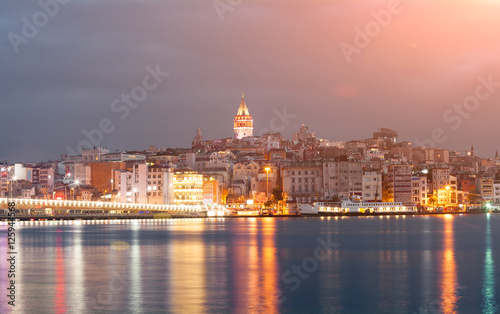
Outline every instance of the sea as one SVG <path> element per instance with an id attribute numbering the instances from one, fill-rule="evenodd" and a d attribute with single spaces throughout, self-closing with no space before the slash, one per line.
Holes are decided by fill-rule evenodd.
<path id="1" fill-rule="evenodd" d="M 15 221 L 14 228 L 15 246 L 9 247 L 8 222 L 0 222 L 0 300 L 0 313 L 494 313 L 499 312 L 500 256 L 500 214 L 413 216 L 330 217 L 200 218 L 140 220 Z"/>

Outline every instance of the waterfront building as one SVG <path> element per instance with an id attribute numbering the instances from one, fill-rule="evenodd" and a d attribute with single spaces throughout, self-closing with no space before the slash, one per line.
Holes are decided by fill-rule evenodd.
<path id="1" fill-rule="evenodd" d="M 147 204 L 174 204 L 174 176 L 173 172 L 171 168 L 159 165 L 153 165 L 147 167 Z"/>
<path id="2" fill-rule="evenodd" d="M 211 205 L 213 204 L 217 204 L 221 203 L 221 198 L 219 186 L 219 182 L 212 177 L 207 177 L 206 175 L 203 179 L 203 204 Z"/>
<path id="3" fill-rule="evenodd" d="M 500 204 L 500 174 L 496 174 L 493 183 L 493 202 L 497 204 Z M 497 154 L 498 156 L 498 151 Z"/>
<path id="4" fill-rule="evenodd" d="M 111 187 L 109 189 L 116 193 L 116 198 L 119 202 L 126 203 L 147 203 L 148 199 L 147 188 L 148 179 L 147 181 L 148 165 L 145 163 L 139 163 L 134 165 L 131 169 L 127 169 L 119 168 L 111 170 L 112 175 L 112 179 L 108 180 Z M 98 190 L 97 186 L 93 186 Z M 108 192 L 104 189 L 104 193 Z M 107 183 L 103 184 L 107 186 Z"/>
<path id="5" fill-rule="evenodd" d="M 482 172 L 477 175 L 476 180 L 476 187 L 477 195 L 478 193 L 481 197 L 483 201 L 493 201 L 493 187 L 494 183 L 493 176 L 491 173 L 486 172 Z"/>
<path id="6" fill-rule="evenodd" d="M 427 181 L 427 176 L 426 174 L 422 174 L 420 175 L 416 175 L 412 176 L 412 202 L 418 205 L 427 206 L 431 204 L 429 204 L 428 193 L 429 193 Z"/>
<path id="7" fill-rule="evenodd" d="M 430 187 L 433 193 L 438 190 L 443 189 L 447 186 L 451 185 L 450 184 L 450 173 L 451 169 L 449 168 L 433 168 L 430 173 L 431 175 L 431 183 Z"/>
<path id="8" fill-rule="evenodd" d="M 384 178 L 384 189 L 383 202 L 395 202 L 412 203 L 412 188 L 411 184 L 412 178 L 412 165 L 401 164 L 403 165 L 391 165 L 388 167 L 387 174 Z"/>
<path id="9" fill-rule="evenodd" d="M 362 198 L 363 202 L 382 202 L 382 176 L 380 171 L 372 170 L 363 171 L 362 180 Z"/>
<path id="10" fill-rule="evenodd" d="M 322 162 L 323 199 L 328 200 L 333 200 L 339 198 L 348 198 L 354 195 L 362 197 L 363 191 L 363 165 L 361 162 L 341 159 L 326 161 Z M 369 184 L 370 198 L 374 197 L 377 192 L 372 190 L 377 188 L 378 184 L 374 185 Z M 369 174 L 367 177 L 373 178 L 374 174 Z M 378 192 L 382 194 L 382 189 Z"/>
<path id="11" fill-rule="evenodd" d="M 320 199 L 323 197 L 323 166 L 322 162 L 291 162 L 282 166 L 281 171 L 283 182 L 283 191 L 288 200 L 294 200 L 303 203 L 310 203 Z"/>
<path id="12" fill-rule="evenodd" d="M 177 171 L 174 175 L 174 199 L 175 204 L 199 205 L 203 204 L 203 175 L 195 171 Z"/>

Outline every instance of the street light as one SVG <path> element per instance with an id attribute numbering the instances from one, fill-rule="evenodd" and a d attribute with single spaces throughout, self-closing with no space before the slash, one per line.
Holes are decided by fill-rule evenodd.
<path id="1" fill-rule="evenodd" d="M 268 199 L 269 198 L 268 187 L 269 171 L 272 169 L 269 167 L 265 167 L 264 169 L 266 172 L 266 199 Z"/>
<path id="2" fill-rule="evenodd" d="M 13 181 L 17 181 L 17 177 L 15 176 L 14 176 L 10 179 L 12 179 L 10 182 L 10 198 L 12 198 L 12 197 Z"/>
<path id="3" fill-rule="evenodd" d="M 75 187 L 79 186 L 80 182 L 79 180 L 75 180 L 74 183 Z M 73 198 L 72 196 L 73 201 L 75 199 L 75 195 L 74 194 L 75 194 L 75 190 L 74 189 L 76 188 L 72 188 L 73 193 Z"/>

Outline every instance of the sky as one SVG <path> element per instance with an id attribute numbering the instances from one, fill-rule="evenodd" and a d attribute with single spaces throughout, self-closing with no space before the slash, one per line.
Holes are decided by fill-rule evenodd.
<path id="1" fill-rule="evenodd" d="M 473 144 L 477 154 L 491 158 L 499 148 L 500 62 L 500 1 L 489 0 L 337 1 L 255 1 L 249 0 L 159 1 L 116 1 L 43 0 L 45 9 L 36 1 L 0 1 L 0 132 L 1 136 L 0 159 L 15 162 L 44 161 L 77 151 L 87 131 L 93 142 L 111 150 L 141 150 L 153 145 L 160 147 L 189 147 L 199 126 L 205 139 L 233 137 L 233 121 L 244 91 L 245 101 L 254 120 L 254 135 L 268 130 L 279 131 L 288 139 L 304 123 L 320 138 L 343 141 L 369 138 L 379 127 L 389 127 L 399 132 L 399 140 L 463 151 Z"/>

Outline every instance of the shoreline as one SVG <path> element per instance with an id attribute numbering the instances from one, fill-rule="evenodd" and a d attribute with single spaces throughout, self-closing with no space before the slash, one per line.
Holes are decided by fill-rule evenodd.
<path id="1" fill-rule="evenodd" d="M 397 213 L 322 213 L 315 215 L 243 215 L 217 216 L 213 217 L 192 215 L 170 215 L 169 217 L 165 216 L 139 214 L 121 215 L 62 215 L 60 216 L 44 215 L 16 216 L 15 221 L 44 221 L 67 220 L 117 220 L 121 219 L 132 220 L 136 219 L 147 220 L 185 219 L 200 218 L 283 218 L 305 218 L 328 217 L 354 217 L 399 216 L 431 216 L 454 215 L 479 215 L 498 212 L 483 212 L 479 211 L 469 212 L 454 211 L 452 212 L 419 212 Z M 6 216 L 1 216 L 0 221 L 8 221 L 11 219 Z"/>

